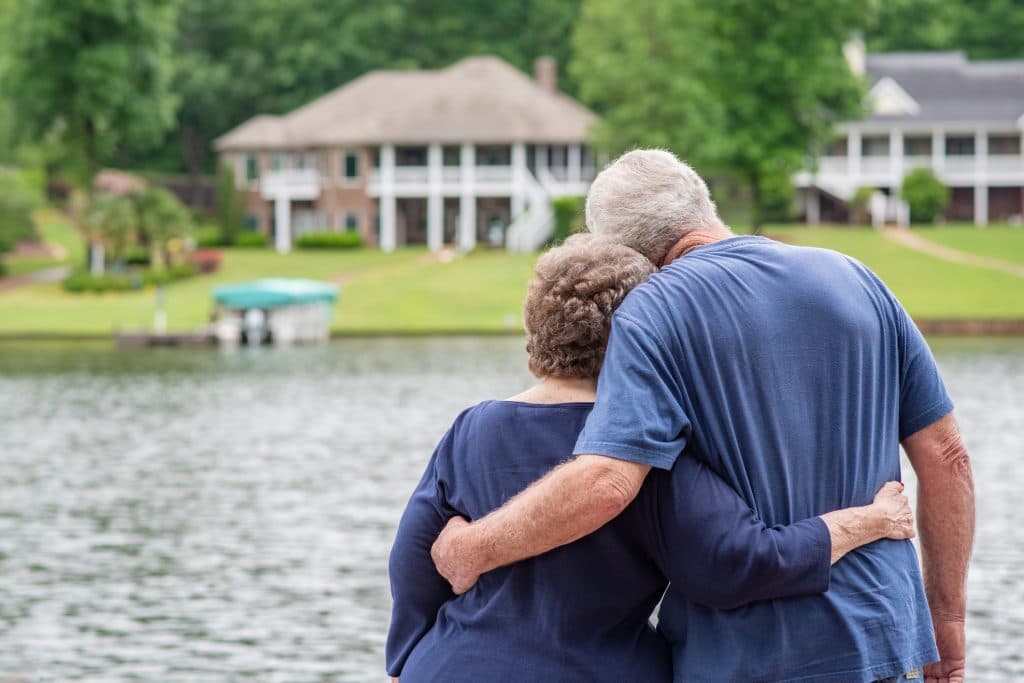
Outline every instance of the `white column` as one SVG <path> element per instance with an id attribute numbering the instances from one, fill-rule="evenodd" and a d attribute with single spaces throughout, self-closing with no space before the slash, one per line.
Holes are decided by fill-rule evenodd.
<path id="1" fill-rule="evenodd" d="M 945 163 L 945 138 L 943 129 L 936 128 L 932 132 L 932 168 L 936 175 L 941 177 L 944 171 Z"/>
<path id="2" fill-rule="evenodd" d="M 898 130 L 890 131 L 889 142 L 891 189 L 894 196 L 898 194 L 904 174 L 904 140 L 902 131 Z"/>
<path id="3" fill-rule="evenodd" d="M 860 130 L 849 130 L 847 140 L 848 175 L 853 188 L 857 188 L 860 184 L 862 143 Z"/>
<path id="4" fill-rule="evenodd" d="M 810 186 L 805 189 L 806 195 L 806 223 L 810 225 L 818 225 L 820 222 L 820 196 L 818 191 L 814 186 Z"/>
<path id="5" fill-rule="evenodd" d="M 526 160 L 526 151 L 524 143 L 515 143 L 512 147 L 511 156 L 513 179 L 513 189 L 510 200 L 511 218 L 512 222 L 516 221 L 524 212 L 526 203 L 526 175 L 528 171 Z"/>
<path id="6" fill-rule="evenodd" d="M 979 129 L 975 133 L 975 173 L 974 202 L 974 221 L 977 226 L 982 227 L 988 225 L 988 179 L 987 175 L 988 159 L 988 142 L 987 131 Z"/>
<path id="7" fill-rule="evenodd" d="M 440 144 L 435 143 L 428 146 L 428 187 L 427 210 L 427 234 L 428 248 L 432 251 L 439 251 L 443 246 L 443 206 L 442 183 L 442 149 Z"/>
<path id="8" fill-rule="evenodd" d="M 567 160 L 567 179 L 569 183 L 579 183 L 581 178 L 581 151 L 579 143 L 568 145 Z"/>
<path id="9" fill-rule="evenodd" d="M 458 245 L 460 250 L 469 251 L 476 247 L 476 210 L 475 177 L 475 146 L 471 143 L 463 143 L 461 147 L 460 168 L 461 185 Z"/>
<path id="10" fill-rule="evenodd" d="M 274 202 L 275 220 L 275 248 L 280 253 L 288 253 L 291 248 L 290 202 L 290 198 L 284 194 L 278 194 L 275 198 Z"/>
<path id="11" fill-rule="evenodd" d="M 395 150 L 393 145 L 382 145 L 380 149 L 380 166 L 379 170 L 380 186 L 379 210 L 380 222 L 380 239 L 379 246 L 384 251 L 390 252 L 396 248 L 396 215 L 395 178 Z"/>

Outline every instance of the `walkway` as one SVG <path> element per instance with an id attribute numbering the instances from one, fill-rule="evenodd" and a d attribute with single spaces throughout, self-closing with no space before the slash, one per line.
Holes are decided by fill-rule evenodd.
<path id="1" fill-rule="evenodd" d="M 906 228 L 887 228 L 882 231 L 886 238 L 914 250 L 946 261 L 996 270 L 1024 279 L 1024 265 L 1004 260 L 970 253 L 935 243 Z"/>
<path id="2" fill-rule="evenodd" d="M 35 284 L 55 282 L 59 281 L 66 277 L 71 271 L 70 266 L 60 266 L 56 267 L 43 269 L 5 278 L 0 278 L 0 294 L 9 291 L 25 286 Z"/>

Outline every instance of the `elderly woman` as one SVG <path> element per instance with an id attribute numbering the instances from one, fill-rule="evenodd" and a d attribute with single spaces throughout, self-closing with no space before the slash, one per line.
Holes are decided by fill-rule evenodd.
<path id="1" fill-rule="evenodd" d="M 452 515 L 479 519 L 569 457 L 592 406 L 613 312 L 629 291 L 653 273 L 650 262 L 634 250 L 583 234 L 541 257 L 525 303 L 529 367 L 540 383 L 511 399 L 484 402 L 462 412 L 437 447 L 403 515 L 389 560 L 394 610 L 387 645 L 387 672 L 404 683 L 476 681 L 672 681 L 671 658 L 667 643 L 648 621 L 669 581 L 695 602 L 726 610 L 751 602 L 822 592 L 828 588 L 831 564 L 856 547 L 883 538 L 908 538 L 913 534 L 910 510 L 899 483 L 886 484 L 870 506 L 842 510 L 781 527 L 766 528 L 733 490 L 694 458 L 681 457 L 671 472 L 654 472 L 627 511 L 594 534 L 542 556 L 488 573 L 469 592 L 456 597 L 434 568 L 429 552 L 433 541 Z"/>

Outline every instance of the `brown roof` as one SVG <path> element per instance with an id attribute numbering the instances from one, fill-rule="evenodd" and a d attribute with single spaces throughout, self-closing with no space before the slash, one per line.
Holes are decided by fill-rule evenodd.
<path id="1" fill-rule="evenodd" d="M 258 115 L 215 140 L 217 150 L 313 147 L 392 143 L 397 144 L 456 143 L 461 142 L 492 143 L 528 142 L 537 143 L 568 143 L 585 141 L 588 127 L 596 121 L 596 115 L 562 92 L 550 92 L 498 57 L 484 56 L 467 58 L 443 70 L 403 71 L 372 71 L 282 117 Z"/>

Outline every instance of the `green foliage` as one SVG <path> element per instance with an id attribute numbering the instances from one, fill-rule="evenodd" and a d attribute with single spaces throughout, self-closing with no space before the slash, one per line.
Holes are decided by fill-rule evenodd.
<path id="1" fill-rule="evenodd" d="M 100 195 L 93 198 L 84 209 L 83 225 L 92 239 L 103 243 L 108 253 L 109 261 L 120 262 L 125 248 L 136 235 L 138 228 L 138 219 L 134 205 L 129 198 Z"/>
<path id="2" fill-rule="evenodd" d="M 229 246 L 224 242 L 220 228 L 215 225 L 204 225 L 193 231 L 193 237 L 197 247 L 202 248 Z"/>
<path id="3" fill-rule="evenodd" d="M 949 0 L 876 0 L 866 35 L 869 50 L 877 52 L 916 50 L 963 50 L 973 59 L 1024 58 L 1024 42 L 1020 38 L 1024 31 L 1024 13 L 1018 0 L 977 0 L 953 2 Z"/>
<path id="4" fill-rule="evenodd" d="M 249 231 L 244 231 L 239 233 L 235 236 L 235 240 L 232 246 L 244 248 L 262 248 L 267 246 L 268 242 L 267 236 L 261 232 Z"/>
<path id="5" fill-rule="evenodd" d="M 787 222 L 793 220 L 795 213 L 794 198 L 796 192 L 790 176 L 783 174 L 777 174 L 764 178 L 762 193 L 762 214 L 764 220 L 772 222 Z"/>
<path id="6" fill-rule="evenodd" d="M 347 231 L 335 233 L 326 232 L 305 234 L 299 237 L 296 242 L 296 247 L 300 249 L 353 249 L 363 246 L 362 236 L 358 232 Z"/>
<path id="7" fill-rule="evenodd" d="M 24 173 L 0 169 L 0 255 L 13 249 L 19 241 L 35 237 L 36 233 L 33 218 L 33 211 L 42 205 L 41 194 L 31 181 L 31 178 Z M 2 261 L 0 262 L 0 275 L 3 271 Z"/>
<path id="8" fill-rule="evenodd" d="M 219 164 L 216 189 L 217 194 L 216 200 L 217 223 L 223 244 L 232 244 L 236 236 L 243 226 L 244 219 L 242 202 L 237 189 L 233 170 L 230 164 Z"/>
<path id="9" fill-rule="evenodd" d="M 547 246 L 552 246 L 560 244 L 572 234 L 585 231 L 585 197 L 573 196 L 556 197 L 552 202 L 555 226 L 553 234 Z"/>
<path id="10" fill-rule="evenodd" d="M 132 197 L 138 219 L 139 237 L 150 245 L 152 253 L 152 265 L 156 271 L 163 270 L 169 262 L 168 242 L 173 239 L 184 237 L 190 230 L 192 223 L 191 214 L 175 195 L 162 188 L 151 186 L 135 193 Z"/>
<path id="11" fill-rule="evenodd" d="M 903 199 L 909 204 L 911 221 L 915 223 L 932 223 L 946 209 L 950 200 L 950 189 L 946 187 L 930 168 L 920 167 L 908 172 L 904 177 L 900 192 Z"/>
<path id="12" fill-rule="evenodd" d="M 705 174 L 727 172 L 746 184 L 751 197 L 753 225 L 758 230 L 772 201 L 769 185 L 801 169 L 809 150 L 829 139 L 834 123 L 859 114 L 863 86 L 851 73 L 840 50 L 848 35 L 866 20 L 864 5 L 858 0 L 810 0 L 799 3 L 783 0 L 722 0 L 714 3 L 688 0 L 585 0 L 573 40 L 577 55 L 570 69 L 580 83 L 580 96 L 604 117 L 594 136 L 597 143 L 614 154 L 638 145 L 669 148 Z"/>
<path id="13" fill-rule="evenodd" d="M 199 273 L 198 268 L 193 264 L 177 264 L 162 270 L 132 270 L 108 273 L 97 276 L 85 269 L 77 270 L 63 280 L 62 285 L 65 291 L 72 293 L 86 293 L 125 292 L 142 289 L 147 286 L 164 285 L 193 277 Z"/>
<path id="14" fill-rule="evenodd" d="M 90 181 L 101 160 L 113 154 L 122 145 L 154 145 L 173 122 L 174 100 L 170 93 L 171 49 L 174 33 L 174 4 L 172 0 L 19 0 L 3 37 L 9 42 L 3 83 L 4 99 L 13 104 L 17 128 L 24 139 L 43 140 L 61 152 L 61 161 L 79 172 L 83 180 Z"/>
<path id="15" fill-rule="evenodd" d="M 846 205 L 850 213 L 850 221 L 854 224 L 866 224 L 870 221 L 869 208 L 870 199 L 877 190 L 876 188 L 868 186 L 862 186 L 857 188 L 853 196 Z"/>

